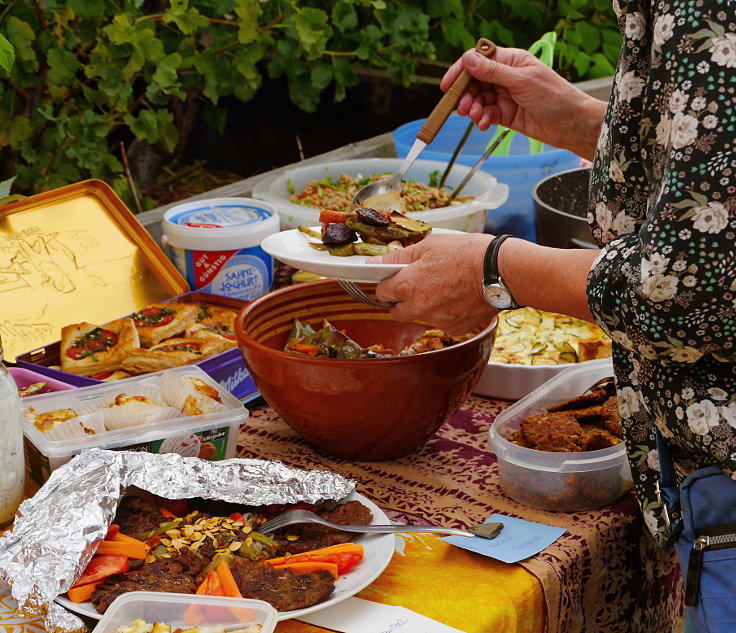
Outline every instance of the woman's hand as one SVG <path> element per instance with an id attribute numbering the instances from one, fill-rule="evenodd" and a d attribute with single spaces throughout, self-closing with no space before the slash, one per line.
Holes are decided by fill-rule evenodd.
<path id="1" fill-rule="evenodd" d="M 379 283 L 376 290 L 376 296 L 380 301 L 397 303 L 391 311 L 391 316 L 400 321 L 421 320 L 452 335 L 459 336 L 489 322 L 496 312 L 485 300 L 482 292 L 483 262 L 487 247 L 493 236 L 480 233 L 457 235 L 431 235 L 420 242 L 405 249 L 399 249 L 381 257 L 369 258 L 368 263 L 401 264 L 411 264 Z"/>
<path id="2" fill-rule="evenodd" d="M 491 60 L 473 50 L 468 51 L 447 70 L 440 87 L 446 91 L 464 68 L 474 78 L 460 100 L 457 108 L 458 114 L 470 116 L 482 131 L 491 125 L 499 124 L 556 147 L 568 149 L 588 159 L 592 159 L 606 104 L 579 90 L 527 51 L 510 48 L 497 48 Z"/>

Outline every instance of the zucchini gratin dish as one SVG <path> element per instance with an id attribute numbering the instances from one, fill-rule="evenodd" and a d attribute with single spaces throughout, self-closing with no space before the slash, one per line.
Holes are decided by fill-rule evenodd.
<path id="1" fill-rule="evenodd" d="M 491 362 L 522 365 L 554 365 L 587 361 L 611 356 L 611 339 L 595 324 L 565 315 L 547 312 L 528 307 L 499 312 L 499 320 L 492 352 L 490 358 Z"/>

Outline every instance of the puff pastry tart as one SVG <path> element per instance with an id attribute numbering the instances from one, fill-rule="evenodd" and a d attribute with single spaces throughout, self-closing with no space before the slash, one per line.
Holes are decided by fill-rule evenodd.
<path id="1" fill-rule="evenodd" d="M 198 312 L 197 308 L 194 304 L 172 303 L 156 303 L 130 315 L 139 333 L 141 345 L 145 347 L 151 347 L 166 339 L 183 333 L 187 325 L 196 321 Z"/>
<path id="2" fill-rule="evenodd" d="M 227 350 L 236 346 L 236 341 L 234 333 L 227 326 L 219 325 L 206 325 L 202 323 L 195 323 L 187 327 L 185 334 L 188 337 L 207 339 L 211 339 L 219 342 L 226 346 Z"/>
<path id="3" fill-rule="evenodd" d="M 133 374 L 139 374 L 159 371 L 170 368 L 199 362 L 228 349 L 218 341 L 200 338 L 181 338 L 171 338 L 147 349 L 140 348 L 129 355 L 123 360 L 122 369 Z"/>
<path id="4" fill-rule="evenodd" d="M 86 322 L 66 326 L 61 329 L 61 370 L 84 376 L 93 376 L 101 373 L 120 369 L 123 359 L 131 352 L 140 347 L 139 337 L 133 319 L 125 317 L 101 326 Z"/>
<path id="5" fill-rule="evenodd" d="M 229 308 L 202 303 L 199 306 L 197 322 L 207 326 L 212 326 L 234 332 L 234 321 L 237 315 L 236 311 Z"/>

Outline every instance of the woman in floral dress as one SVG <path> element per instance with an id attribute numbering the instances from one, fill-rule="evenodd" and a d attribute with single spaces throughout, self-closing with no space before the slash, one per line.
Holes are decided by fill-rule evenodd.
<path id="1" fill-rule="evenodd" d="M 583 94 L 524 51 L 499 48 L 491 61 L 470 50 L 457 61 L 442 80 L 446 90 L 464 67 L 475 79 L 457 107 L 483 129 L 498 123 L 558 147 L 567 148 L 593 161 L 588 221 L 601 250 L 552 249 L 513 238 L 504 241 L 498 256 L 500 274 L 517 303 L 596 321 L 614 340 L 614 364 L 620 408 L 635 487 L 647 525 L 661 546 L 670 544 L 680 517 L 671 516 L 674 529 L 667 529 L 655 490 L 659 473 L 655 426 L 670 446 L 679 481 L 695 469 L 715 464 L 736 480 L 736 205 L 736 3 L 725 0 L 614 1 L 624 41 L 608 105 Z M 398 303 L 391 313 L 396 319 L 422 319 L 455 334 L 468 331 L 495 314 L 482 295 L 483 259 L 493 236 L 480 234 L 463 236 L 431 236 L 416 246 L 384 256 L 380 262 L 412 264 L 378 285 L 378 299 Z M 734 615 L 730 630 L 736 631 L 736 600 L 732 600 Z"/>

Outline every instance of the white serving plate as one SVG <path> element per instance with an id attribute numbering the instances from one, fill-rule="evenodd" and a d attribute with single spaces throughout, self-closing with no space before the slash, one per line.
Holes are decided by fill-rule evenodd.
<path id="1" fill-rule="evenodd" d="M 316 241 L 297 229 L 289 229 L 266 237 L 261 244 L 262 249 L 278 260 L 291 267 L 334 279 L 342 279 L 358 282 L 376 283 L 399 271 L 407 264 L 366 264 L 367 256 L 355 255 L 344 257 L 335 256 L 326 251 L 320 251 L 309 246 L 309 242 Z M 460 234 L 463 232 L 448 229 L 432 228 L 432 234 Z M 321 226 L 311 226 L 317 232 L 321 231 Z"/>
<path id="2" fill-rule="evenodd" d="M 483 396 L 508 400 L 519 400 L 533 391 L 568 368 L 584 366 L 597 361 L 593 360 L 579 363 L 568 363 L 556 365 L 518 365 L 494 362 L 488 362 L 473 393 Z"/>
<path id="3" fill-rule="evenodd" d="M 357 593 L 374 581 L 384 570 L 391 561 L 395 547 L 396 536 L 392 534 L 362 534 L 353 541 L 364 546 L 364 556 L 363 560 L 335 582 L 335 589 L 328 599 L 306 608 L 285 612 L 279 612 L 277 617 L 279 621 L 298 617 L 333 605 Z M 98 620 L 102 619 L 102 614 L 97 612 L 91 602 L 73 603 L 64 596 L 58 596 L 55 601 L 66 608 L 83 616 Z M 344 501 L 357 500 L 370 509 L 373 515 L 372 524 L 388 524 L 392 522 L 379 507 L 365 497 L 357 493 L 352 493 Z"/>

